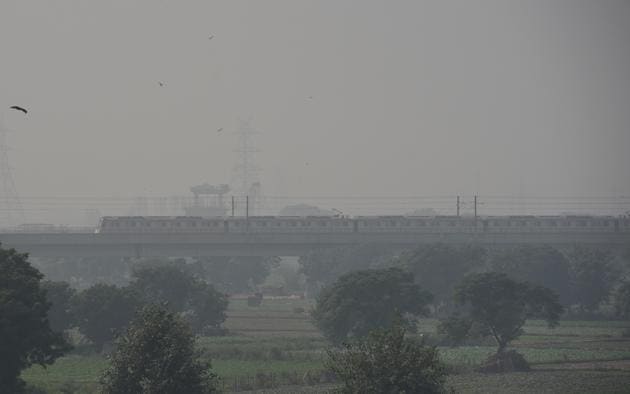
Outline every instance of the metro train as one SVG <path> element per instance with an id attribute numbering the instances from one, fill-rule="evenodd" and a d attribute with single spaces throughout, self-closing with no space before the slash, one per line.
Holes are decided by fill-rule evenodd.
<path id="1" fill-rule="evenodd" d="M 481 217 L 433 216 L 359 216 L 355 217 L 335 216 L 315 216 L 301 217 L 279 216 L 229 217 L 217 217 L 211 218 L 187 216 L 172 217 L 168 216 L 110 216 L 101 218 L 96 233 L 326 233 L 456 233 L 467 232 L 504 233 L 545 232 L 556 233 L 560 232 L 581 233 L 630 233 L 630 217 L 598 216 L 485 216 Z"/>

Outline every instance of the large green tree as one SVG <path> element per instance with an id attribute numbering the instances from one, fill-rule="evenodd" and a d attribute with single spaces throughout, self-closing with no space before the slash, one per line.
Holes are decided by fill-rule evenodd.
<path id="1" fill-rule="evenodd" d="M 503 273 L 488 272 L 468 275 L 456 288 L 454 297 L 457 304 L 468 307 L 469 319 L 484 326 L 497 342 L 498 348 L 497 353 L 503 352 L 509 343 L 522 334 L 522 328 L 528 318 L 540 318 L 546 320 L 550 327 L 556 326 L 563 309 L 558 300 L 558 296 L 551 290 L 547 288 L 513 280 Z"/>
<path id="2" fill-rule="evenodd" d="M 46 300 L 46 291 L 40 286 L 43 275 L 28 262 L 28 255 L 17 252 L 13 249 L 5 249 L 0 247 L 0 393 L 21 393 L 24 389 L 24 383 L 19 377 L 22 370 L 33 364 L 48 365 L 69 349 L 69 345 L 65 342 L 61 334 L 53 332 L 48 321 L 48 312 L 51 304 Z"/>
<path id="3" fill-rule="evenodd" d="M 518 281 L 525 281 L 552 289 L 559 295 L 561 303 L 565 305 L 570 305 L 574 300 L 571 279 L 571 267 L 570 263 L 566 257 L 556 249 L 547 245 L 521 245 L 498 253 L 491 258 L 490 266 L 493 271 L 505 273 L 510 277 Z"/>
<path id="4" fill-rule="evenodd" d="M 356 270 L 375 268 L 382 268 L 390 261 L 394 254 L 392 249 L 381 244 L 360 244 L 356 245 L 314 249 L 299 259 L 300 269 L 300 273 L 305 275 L 307 287 L 310 292 L 317 294 L 320 288 L 328 285 L 332 283 L 343 274 Z"/>
<path id="5" fill-rule="evenodd" d="M 96 284 L 78 294 L 75 300 L 73 311 L 80 332 L 93 342 L 98 350 L 101 350 L 104 344 L 113 340 L 118 332 L 122 331 L 129 323 L 133 317 L 136 310 L 140 305 L 138 297 L 134 292 L 127 288 L 121 288 L 113 285 L 101 284 Z"/>
<path id="6" fill-rule="evenodd" d="M 179 315 L 154 305 L 150 305 L 143 308 L 123 335 L 117 341 L 116 349 L 111 358 L 111 365 L 104 373 L 101 379 L 104 392 L 110 394 L 131 394 L 146 393 L 175 394 L 184 393 L 193 394 L 212 393 L 217 391 L 217 377 L 210 371 L 210 362 L 201 362 L 195 349 L 195 338 L 188 325 Z"/>
<path id="7" fill-rule="evenodd" d="M 328 287 L 323 289 L 318 298 L 312 316 L 316 325 L 329 340 L 336 344 L 340 344 L 350 337 L 360 337 L 366 335 L 370 330 L 390 326 L 398 314 L 423 315 L 427 313 L 427 305 L 432 297 L 430 293 L 421 289 L 414 281 L 413 275 L 398 268 L 353 271 L 342 276 L 334 283 Z"/>
<path id="8" fill-rule="evenodd" d="M 454 286 L 462 280 L 466 274 L 479 268 L 483 263 L 486 252 L 482 247 L 468 245 L 464 246 L 454 246 L 441 243 L 418 245 L 415 249 L 402 255 L 399 262 L 405 269 L 413 273 L 417 282 L 435 296 L 437 302 L 451 303 Z"/>
<path id="9" fill-rule="evenodd" d="M 144 303 L 161 303 L 168 309 L 174 312 L 180 313 L 187 318 L 196 332 L 202 332 L 207 329 L 216 329 L 226 320 L 225 312 L 228 304 L 227 296 L 215 290 L 213 286 L 207 283 L 194 273 L 195 266 L 191 267 L 180 261 L 175 262 L 159 262 L 141 266 L 134 271 L 133 280 L 130 284 L 130 288 L 141 297 Z"/>
<path id="10" fill-rule="evenodd" d="M 630 281 L 624 281 L 619 287 L 615 293 L 615 301 L 614 303 L 616 312 L 618 317 L 625 319 L 630 319 Z"/>
<path id="11" fill-rule="evenodd" d="M 577 246 L 569 253 L 569 257 L 572 267 L 572 279 L 575 291 L 575 300 L 583 310 L 593 312 L 597 310 L 601 303 L 608 300 L 612 290 L 619 278 L 619 271 L 613 262 L 614 256 L 610 251 L 604 249 L 584 246 Z"/>
<path id="12" fill-rule="evenodd" d="M 328 358 L 326 365 L 342 383 L 340 390 L 343 393 L 364 393 L 368 394 L 395 393 L 444 393 L 444 383 L 447 370 L 440 360 L 437 349 L 433 347 L 428 347 L 419 342 L 405 337 L 405 330 L 403 324 L 394 324 L 391 328 L 374 330 L 365 337 L 344 345 L 341 349 L 333 349 L 328 351 Z"/>
<path id="13" fill-rule="evenodd" d="M 46 292 L 46 297 L 51 306 L 48 312 L 48 318 L 52 329 L 56 332 L 61 332 L 72 327 L 75 323 L 72 311 L 72 306 L 73 300 L 76 295 L 76 290 L 70 287 L 69 283 L 61 281 L 43 281 L 41 285 Z"/>

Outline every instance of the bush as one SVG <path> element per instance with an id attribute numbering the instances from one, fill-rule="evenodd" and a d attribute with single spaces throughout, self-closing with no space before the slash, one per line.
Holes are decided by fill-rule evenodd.
<path id="1" fill-rule="evenodd" d="M 210 364 L 199 361 L 198 354 L 194 349 L 195 339 L 188 324 L 176 314 L 155 306 L 146 306 L 132 323 L 124 335 L 117 340 L 117 349 L 111 358 L 111 365 L 105 372 L 101 380 L 104 393 L 112 394 L 135 393 L 152 393 L 171 394 L 179 393 L 204 394 L 216 392 L 217 378 L 210 370 Z"/>
<path id="2" fill-rule="evenodd" d="M 353 344 L 345 344 L 342 350 L 329 350 L 328 355 L 327 366 L 343 384 L 341 391 L 345 393 L 439 393 L 444 392 L 444 384 L 446 371 L 444 366 L 439 359 L 437 349 L 433 347 L 427 347 L 422 344 L 404 337 L 405 331 L 401 322 L 396 322 L 390 329 L 386 330 L 381 329 L 373 331 L 364 339 L 360 339 Z"/>

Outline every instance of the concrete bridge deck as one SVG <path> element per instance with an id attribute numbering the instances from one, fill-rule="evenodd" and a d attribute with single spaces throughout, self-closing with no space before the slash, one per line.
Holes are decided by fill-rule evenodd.
<path id="1" fill-rule="evenodd" d="M 630 233 L 616 232 L 524 232 L 520 233 L 478 232 L 408 233 L 242 233 L 123 233 L 0 233 L 0 241 L 3 247 L 11 247 L 36 257 L 162 257 L 207 256 L 279 256 L 302 255 L 315 248 L 364 243 L 380 243 L 403 249 L 412 247 L 417 244 L 439 242 L 451 244 L 477 244 L 491 246 L 526 244 L 548 244 L 558 246 L 571 246 L 575 244 L 586 244 L 616 247 L 630 244 Z"/>

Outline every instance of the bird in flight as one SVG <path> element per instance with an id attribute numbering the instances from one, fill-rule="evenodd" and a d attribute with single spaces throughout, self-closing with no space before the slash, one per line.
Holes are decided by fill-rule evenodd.
<path id="1" fill-rule="evenodd" d="M 11 106 L 10 109 L 12 109 L 20 111 L 24 113 L 25 114 L 29 113 L 28 112 L 25 108 L 18 106 Z"/>
<path id="2" fill-rule="evenodd" d="M 223 127 L 220 128 L 216 130 L 218 131 L 216 132 L 221 133 L 219 132 L 223 131 Z"/>
<path id="3" fill-rule="evenodd" d="M 214 35 L 210 35 L 208 39 L 211 40 L 214 38 Z"/>
<path id="4" fill-rule="evenodd" d="M 164 87 L 166 85 L 164 83 L 160 81 L 159 83 L 158 81 L 158 85 L 161 87 Z"/>

